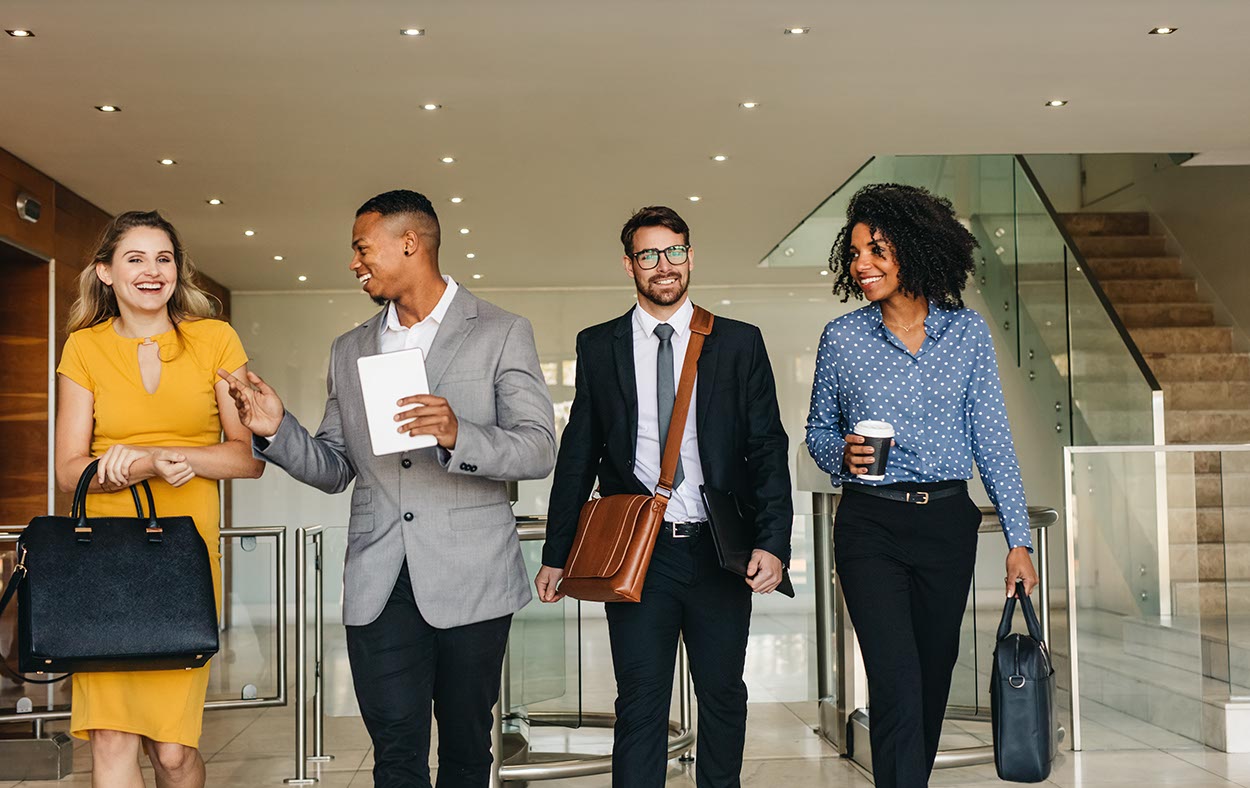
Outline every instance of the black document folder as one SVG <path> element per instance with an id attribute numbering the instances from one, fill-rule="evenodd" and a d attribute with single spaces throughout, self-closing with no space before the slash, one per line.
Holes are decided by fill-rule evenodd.
<path id="1" fill-rule="evenodd" d="M 722 492 L 700 484 L 700 492 L 704 502 L 719 563 L 722 568 L 745 578 L 755 546 L 757 531 L 755 524 L 756 514 L 752 508 L 744 505 L 731 492 Z M 783 569 L 783 578 L 776 591 L 793 598 L 795 593 L 788 571 Z"/>

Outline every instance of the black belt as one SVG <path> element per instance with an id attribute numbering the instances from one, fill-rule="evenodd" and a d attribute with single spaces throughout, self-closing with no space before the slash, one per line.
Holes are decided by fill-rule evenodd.
<path id="1" fill-rule="evenodd" d="M 932 485 L 933 489 L 922 489 L 906 490 L 894 485 L 889 486 L 877 487 L 856 483 L 848 483 L 843 486 L 844 492 L 850 492 L 859 493 L 894 501 L 922 505 L 927 504 L 931 501 L 966 493 L 967 487 L 966 482 L 962 481 L 955 482 L 944 482 Z"/>
<path id="2" fill-rule="evenodd" d="M 663 531 L 673 538 L 686 538 L 698 536 L 706 525 L 706 521 L 680 522 L 675 522 L 663 521 Z"/>

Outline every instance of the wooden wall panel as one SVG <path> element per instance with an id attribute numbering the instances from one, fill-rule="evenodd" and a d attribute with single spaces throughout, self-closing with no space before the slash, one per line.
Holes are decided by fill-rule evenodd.
<path id="1" fill-rule="evenodd" d="M 19 246 L 48 258 L 53 257 L 56 214 L 54 181 L 0 148 L 0 239 L 6 239 Z M 38 198 L 42 205 L 42 216 L 37 224 L 20 219 L 16 209 L 16 202 L 20 192 L 27 192 Z"/>
<path id="2" fill-rule="evenodd" d="M 7 297 L 0 300 L 0 369 L 6 370 L 0 377 L 0 475 L 0 524 L 22 524 L 47 511 L 47 449 L 48 433 L 47 412 L 49 401 L 47 388 L 48 338 L 48 282 L 50 263 L 26 254 L 7 244 L 0 244 L 0 280 L 6 281 Z"/>

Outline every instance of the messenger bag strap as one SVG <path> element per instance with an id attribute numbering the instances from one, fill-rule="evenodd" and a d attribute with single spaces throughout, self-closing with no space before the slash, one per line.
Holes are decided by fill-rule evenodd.
<path id="1" fill-rule="evenodd" d="M 2 617 L 5 610 L 15 595 L 18 588 L 26 578 L 27 570 L 24 565 L 25 555 L 25 548 L 19 543 L 17 548 L 19 557 L 18 563 L 4 589 L 3 595 L 0 599 L 0 617 Z M 51 684 L 59 682 L 71 675 L 67 674 L 56 679 L 40 680 L 27 678 L 10 669 L 3 654 L 0 654 L 0 673 L 19 683 L 44 684 Z"/>
<path id="2" fill-rule="evenodd" d="M 713 328 L 714 316 L 699 306 L 695 306 L 690 325 L 691 334 L 683 362 L 682 369 L 662 458 L 658 483 L 655 493 L 666 501 L 672 496 L 672 487 L 691 399 L 697 370 L 697 365 L 705 338 Z"/>

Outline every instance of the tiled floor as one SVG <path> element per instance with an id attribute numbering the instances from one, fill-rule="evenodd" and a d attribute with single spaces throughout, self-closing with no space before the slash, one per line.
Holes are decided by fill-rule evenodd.
<path id="1" fill-rule="evenodd" d="M 814 704 L 759 703 L 751 706 L 742 784 L 761 788 L 775 785 L 847 788 L 872 785 L 866 776 L 848 760 L 842 759 L 811 731 Z M 1136 788 L 1182 785 L 1192 788 L 1230 788 L 1250 785 L 1250 755 L 1228 755 L 1204 749 L 1164 750 L 1065 752 L 1058 759 L 1046 788 Z M 207 760 L 208 786 L 281 786 L 283 778 L 294 775 L 292 708 L 214 712 L 206 716 L 202 750 Z M 334 788 L 370 786 L 372 758 L 368 738 L 358 718 L 344 717 L 326 719 L 327 748 L 336 758 L 328 764 L 310 765 L 310 775 L 320 777 L 318 785 Z M 571 747 L 579 751 L 601 751 L 611 741 L 607 733 L 538 729 L 534 738 L 534 748 L 557 750 Z M 930 784 L 943 787 L 1001 785 L 990 765 L 935 771 Z M 0 788 L 25 787 L 90 786 L 90 752 L 82 743 L 75 750 L 75 775 L 59 782 L 0 782 Z M 608 788 L 610 777 L 601 775 L 552 783 L 570 788 Z M 690 767 L 672 762 L 668 785 L 694 786 Z M 970 743 L 970 735 L 953 725 L 946 746 Z M 149 785 L 154 785 L 150 769 L 144 769 Z"/>

